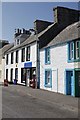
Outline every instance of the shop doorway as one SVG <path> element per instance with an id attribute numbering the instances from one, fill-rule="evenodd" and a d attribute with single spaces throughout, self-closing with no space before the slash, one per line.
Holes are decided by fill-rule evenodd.
<path id="1" fill-rule="evenodd" d="M 32 81 L 34 74 L 35 72 L 36 74 L 36 68 L 21 68 L 21 83 L 23 83 L 27 86 L 29 86 L 30 82 L 31 79 Z"/>

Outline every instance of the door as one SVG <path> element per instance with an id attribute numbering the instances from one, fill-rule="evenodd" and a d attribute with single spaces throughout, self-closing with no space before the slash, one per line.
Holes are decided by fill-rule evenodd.
<path id="1" fill-rule="evenodd" d="M 74 81 L 73 76 L 73 72 L 70 73 L 71 85 L 71 95 L 74 96 Z"/>
<path id="2" fill-rule="evenodd" d="M 27 72 L 26 76 L 27 86 L 29 86 L 30 76 L 30 69 L 27 69 L 27 70 L 26 74 Z"/>
<path id="3" fill-rule="evenodd" d="M 76 71 L 75 74 L 75 93 L 76 95 L 74 96 L 80 97 L 80 71 Z"/>
<path id="4" fill-rule="evenodd" d="M 66 94 L 69 95 L 75 96 L 74 95 L 74 82 L 73 71 L 66 71 Z"/>

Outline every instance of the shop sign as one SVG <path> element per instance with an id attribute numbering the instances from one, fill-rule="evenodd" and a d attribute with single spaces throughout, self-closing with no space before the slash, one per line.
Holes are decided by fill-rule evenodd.
<path id="1" fill-rule="evenodd" d="M 26 62 L 28 63 L 24 63 L 24 68 L 31 68 L 32 66 L 32 62 Z"/>

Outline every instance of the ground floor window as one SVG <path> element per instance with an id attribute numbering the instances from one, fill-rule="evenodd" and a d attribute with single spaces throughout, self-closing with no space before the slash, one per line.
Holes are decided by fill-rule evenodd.
<path id="1" fill-rule="evenodd" d="M 6 69 L 6 80 L 8 80 L 8 69 Z"/>
<path id="2" fill-rule="evenodd" d="M 15 71 L 15 79 L 18 80 L 18 68 L 16 68 Z"/>
<path id="3" fill-rule="evenodd" d="M 13 69 L 11 69 L 11 76 L 10 80 L 13 81 Z"/>
<path id="4" fill-rule="evenodd" d="M 48 70 L 45 70 L 45 87 L 51 87 L 52 85 L 52 73 L 50 69 L 46 69 Z"/>
<path id="5" fill-rule="evenodd" d="M 26 69 L 25 68 L 21 68 L 21 83 L 26 83 Z"/>
<path id="6" fill-rule="evenodd" d="M 0 79 L 2 75 L 2 71 L 0 69 Z"/>
<path id="7" fill-rule="evenodd" d="M 21 83 L 26 83 L 24 84 L 29 85 L 29 81 L 33 79 L 33 77 L 36 72 L 36 68 L 21 68 Z"/>

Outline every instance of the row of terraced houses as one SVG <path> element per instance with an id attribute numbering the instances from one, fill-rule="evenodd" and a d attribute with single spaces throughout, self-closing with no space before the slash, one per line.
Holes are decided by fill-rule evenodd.
<path id="1" fill-rule="evenodd" d="M 4 79 L 6 79 L 9 81 L 13 81 L 14 79 L 18 80 L 18 84 L 25 85 L 29 87 L 30 80 L 34 79 L 34 75 L 36 79 L 36 88 L 38 88 L 48 90 L 54 92 L 61 93 L 67 95 L 75 96 L 80 96 L 80 36 L 79 32 L 80 28 L 79 14 L 80 11 L 63 7 L 58 6 L 53 9 L 54 13 L 54 22 L 50 22 L 41 20 L 35 20 L 34 25 L 34 31 L 33 29 L 27 30 L 16 29 L 15 32 L 14 39 L 14 43 L 8 45 L 2 48 L 3 50 L 3 59 L 5 59 L 5 70 Z"/>

